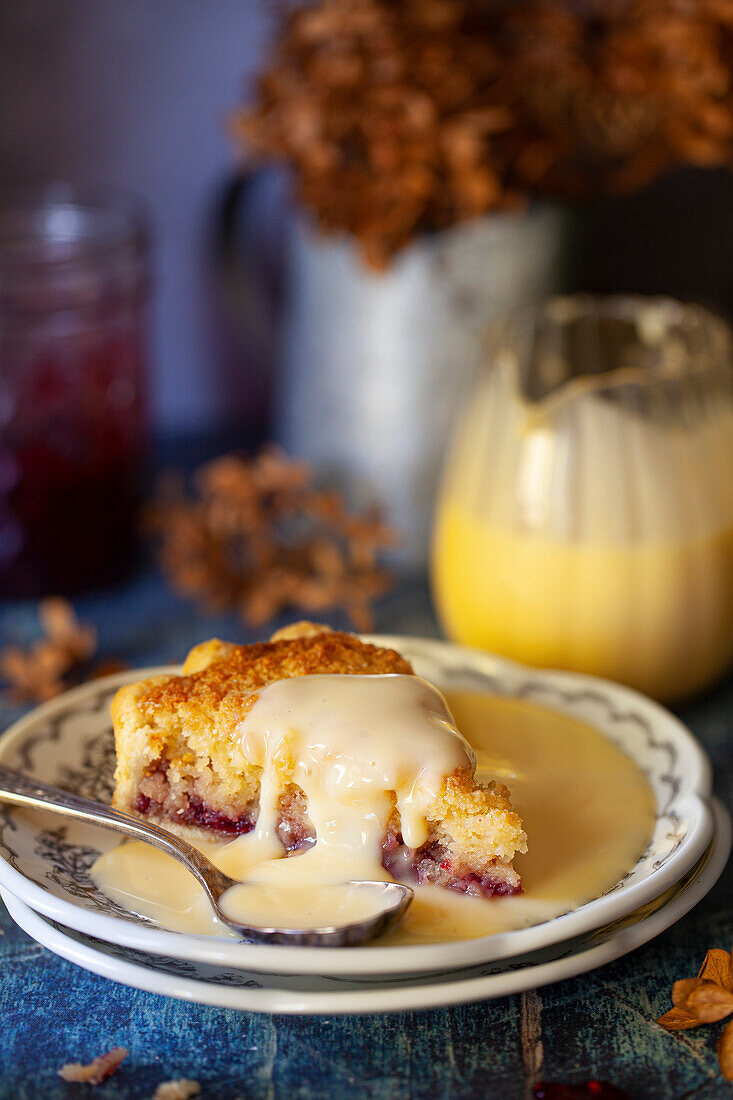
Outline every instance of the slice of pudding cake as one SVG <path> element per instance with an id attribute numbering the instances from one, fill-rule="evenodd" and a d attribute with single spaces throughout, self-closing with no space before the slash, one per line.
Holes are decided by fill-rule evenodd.
<path id="1" fill-rule="evenodd" d="M 180 675 L 158 677 L 119 689 L 112 706 L 117 755 L 115 806 L 152 819 L 195 839 L 234 838 L 254 830 L 289 855 L 311 847 L 377 861 L 394 877 L 484 896 L 517 894 L 522 883 L 511 862 L 516 852 L 526 852 L 526 836 L 504 785 L 475 783 L 473 751 L 457 730 L 445 701 L 438 690 L 416 675 L 400 653 L 312 624 L 296 624 L 263 643 L 241 647 L 214 640 L 193 648 Z"/>

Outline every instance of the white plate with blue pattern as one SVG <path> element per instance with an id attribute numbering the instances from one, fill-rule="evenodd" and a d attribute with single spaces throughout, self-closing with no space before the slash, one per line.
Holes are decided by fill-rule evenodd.
<path id="1" fill-rule="evenodd" d="M 39 812 L 0 807 L 0 885 L 38 913 L 70 929 L 119 946 L 196 963 L 228 966 L 284 975 L 389 976 L 447 971 L 513 958 L 551 947 L 621 920 L 670 889 L 690 872 L 710 845 L 713 832 L 710 765 L 693 735 L 668 711 L 634 691 L 606 681 L 570 673 L 536 670 L 472 649 L 434 640 L 382 636 L 368 639 L 399 649 L 419 673 L 443 689 L 468 689 L 521 699 L 555 709 L 592 725 L 637 763 L 649 780 L 656 799 L 656 817 L 650 844 L 627 874 L 606 893 L 574 910 L 537 925 L 470 940 L 411 946 L 382 946 L 378 943 L 359 948 L 302 948 L 244 943 L 225 938 L 173 932 L 124 909 L 96 889 L 88 872 L 97 855 L 119 842 L 115 834 Z M 0 739 L 0 762 L 47 781 L 102 801 L 110 800 L 115 754 L 108 703 L 120 684 L 174 668 L 137 670 L 91 682 L 46 703 L 12 726 Z"/>

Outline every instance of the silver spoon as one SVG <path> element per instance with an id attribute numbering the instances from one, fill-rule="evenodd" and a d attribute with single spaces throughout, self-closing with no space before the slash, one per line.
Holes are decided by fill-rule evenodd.
<path id="1" fill-rule="evenodd" d="M 410 887 L 398 883 L 367 880 L 354 881 L 345 884 L 376 893 L 381 907 L 375 916 L 357 922 L 314 929 L 296 929 L 247 925 L 232 919 L 221 908 L 220 901 L 227 891 L 240 883 L 223 873 L 202 853 L 172 832 L 101 803 L 79 796 L 7 768 L 0 765 L 0 801 L 36 808 L 80 819 L 89 823 L 109 828 L 151 844 L 182 863 L 195 877 L 205 890 L 217 918 L 243 938 L 255 942 L 309 946 L 351 946 L 364 943 L 382 934 L 397 923 L 413 900 L 414 892 Z"/>

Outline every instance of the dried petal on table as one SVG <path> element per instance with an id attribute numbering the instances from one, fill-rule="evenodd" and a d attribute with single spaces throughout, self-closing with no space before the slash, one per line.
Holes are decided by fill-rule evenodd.
<path id="1" fill-rule="evenodd" d="M 672 991 L 673 1006 L 683 1006 L 691 992 L 696 988 L 700 981 L 699 977 L 698 978 L 682 979 L 675 982 Z"/>
<path id="2" fill-rule="evenodd" d="M 679 1007 L 675 1007 L 656 1020 L 656 1023 L 668 1030 L 680 1030 L 692 1028 L 700 1026 L 701 1022 L 698 1018 L 683 1008 Z"/>
<path id="3" fill-rule="evenodd" d="M 733 1012 L 733 993 L 711 982 L 700 982 L 697 986 L 688 996 L 684 1004 L 684 1008 L 699 1019 L 701 1023 L 713 1023 L 723 1019 Z"/>
<path id="4" fill-rule="evenodd" d="M 178 1079 L 161 1083 L 157 1088 L 151 1100 L 187 1100 L 200 1094 L 201 1088 L 198 1082 L 188 1079 Z"/>
<path id="5" fill-rule="evenodd" d="M 722 949 L 710 949 L 707 953 L 698 976 L 699 980 L 706 980 L 715 982 L 723 988 L 729 990 L 733 990 L 733 977 L 731 973 L 731 956 L 729 952 Z"/>
<path id="6" fill-rule="evenodd" d="M 96 1058 L 90 1064 L 72 1063 L 65 1064 L 58 1073 L 65 1081 L 83 1083 L 94 1085 L 99 1084 L 114 1073 L 128 1055 L 129 1051 L 122 1047 L 116 1047 Z"/>

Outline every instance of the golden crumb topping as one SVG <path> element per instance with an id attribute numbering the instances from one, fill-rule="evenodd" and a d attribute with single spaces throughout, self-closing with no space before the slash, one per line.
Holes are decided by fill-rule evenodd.
<path id="1" fill-rule="evenodd" d="M 225 699 L 232 696 L 240 698 L 276 680 L 316 674 L 339 674 L 374 675 L 395 673 L 412 674 L 413 668 L 397 651 L 362 642 L 354 635 L 337 632 L 323 632 L 314 635 L 289 638 L 243 646 L 207 642 L 203 648 L 210 649 L 212 660 L 191 674 L 174 676 L 156 682 L 137 700 L 140 711 L 150 719 L 158 712 L 173 710 L 186 705 L 217 710 Z"/>

